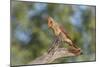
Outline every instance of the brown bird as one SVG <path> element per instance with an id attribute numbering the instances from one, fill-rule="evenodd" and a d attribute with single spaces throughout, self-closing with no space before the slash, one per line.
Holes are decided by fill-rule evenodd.
<path id="1" fill-rule="evenodd" d="M 72 49 L 80 51 L 80 48 L 77 47 L 69 36 L 67 32 L 65 31 L 63 27 L 60 26 L 57 22 L 53 20 L 54 19 L 49 16 L 48 19 L 48 27 L 52 29 L 55 35 L 56 36 L 60 36 L 62 42 L 64 42 L 68 44 L 69 44 L 69 45 Z"/>

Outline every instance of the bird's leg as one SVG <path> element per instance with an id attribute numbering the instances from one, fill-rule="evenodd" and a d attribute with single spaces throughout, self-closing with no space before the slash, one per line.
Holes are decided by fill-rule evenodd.
<path id="1" fill-rule="evenodd" d="M 57 44 L 58 40 L 58 37 L 56 36 L 52 43 L 50 49 L 49 47 L 48 53 L 50 53 L 52 49 L 54 49 Z"/>
<path id="2" fill-rule="evenodd" d="M 57 41 L 57 42 L 54 47 L 54 49 L 52 49 L 51 54 L 54 55 L 54 54 L 59 47 L 60 43 L 60 41 Z"/>
<path id="3" fill-rule="evenodd" d="M 56 41 L 55 42 L 52 50 L 55 52 L 60 46 L 61 44 L 62 46 L 62 42 L 61 33 L 56 37 Z"/>
<path id="4" fill-rule="evenodd" d="M 58 39 L 54 47 L 54 52 L 58 49 L 61 44 L 61 40 L 58 36 Z"/>
<path id="5" fill-rule="evenodd" d="M 59 48 L 61 41 L 61 40 L 60 36 L 57 36 L 51 45 L 52 45 L 50 49 L 49 48 L 48 53 L 51 53 L 53 55 L 58 48 Z"/>

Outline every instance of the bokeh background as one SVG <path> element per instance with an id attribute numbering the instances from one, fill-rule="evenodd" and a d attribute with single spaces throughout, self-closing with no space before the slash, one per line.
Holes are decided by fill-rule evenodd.
<path id="1" fill-rule="evenodd" d="M 95 6 L 87 5 L 83 5 L 65 4 L 61 4 L 47 3 L 31 2 L 15 1 L 11 1 L 11 65 L 22 65 L 27 64 L 33 60 L 40 56 L 45 52 L 47 51 L 54 38 L 54 36 L 53 32 L 49 29 L 47 25 L 47 21 L 46 16 L 51 16 L 54 20 L 62 25 L 66 30 L 69 34 L 70 36 L 81 49 L 82 47 L 83 53 L 84 54 L 79 56 L 73 57 L 68 57 L 60 58 L 54 61 L 53 63 L 62 63 L 73 62 L 90 61 L 95 61 L 96 56 L 96 15 L 95 10 L 96 12 L 96 8 Z M 67 46 L 62 46 L 65 47 Z"/>

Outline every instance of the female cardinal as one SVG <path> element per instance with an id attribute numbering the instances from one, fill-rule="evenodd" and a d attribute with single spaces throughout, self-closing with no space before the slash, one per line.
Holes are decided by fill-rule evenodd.
<path id="1" fill-rule="evenodd" d="M 68 34 L 64 29 L 63 27 L 62 27 L 49 16 L 48 19 L 48 27 L 52 29 L 55 35 L 56 36 L 60 36 L 60 37 L 63 43 L 64 42 L 65 42 L 69 44 L 69 45 L 72 49 L 80 51 L 80 50 L 81 49 L 76 46 L 68 35 Z"/>

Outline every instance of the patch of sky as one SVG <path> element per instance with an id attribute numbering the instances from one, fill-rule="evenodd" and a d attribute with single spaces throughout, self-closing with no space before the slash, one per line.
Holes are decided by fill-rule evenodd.
<path id="1" fill-rule="evenodd" d="M 47 4 L 41 3 L 36 3 L 34 4 L 33 5 L 33 9 L 31 9 L 28 11 L 28 15 L 29 19 L 31 17 L 33 17 L 39 14 L 47 8 Z"/>
<path id="2" fill-rule="evenodd" d="M 79 27 L 82 26 L 82 20 L 83 22 L 82 17 L 83 10 L 84 12 L 87 8 L 87 6 L 86 6 L 80 5 L 82 6 L 72 6 L 73 12 L 74 12 L 70 19 L 72 24 L 75 26 Z"/>
<path id="3" fill-rule="evenodd" d="M 24 31 L 23 28 L 22 28 L 19 26 L 18 26 L 15 31 L 14 34 L 15 32 L 15 36 L 17 40 L 25 44 L 25 45 L 28 44 L 31 39 L 31 35 L 29 31 Z"/>

